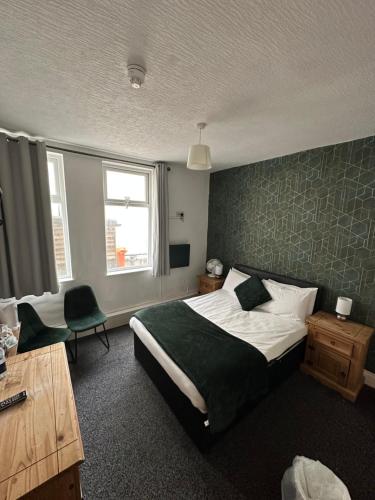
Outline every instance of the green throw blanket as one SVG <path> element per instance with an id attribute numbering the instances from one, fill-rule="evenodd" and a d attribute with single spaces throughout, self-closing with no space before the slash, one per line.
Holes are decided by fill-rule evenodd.
<path id="1" fill-rule="evenodd" d="M 238 410 L 246 403 L 267 392 L 268 385 L 267 366 L 267 360 L 261 352 L 249 344 L 229 334 L 190 308 L 185 302 L 176 301 L 143 309 L 135 314 L 164 350 L 174 361 L 195 385 L 205 400 L 207 405 L 211 433 L 222 431 L 228 427 L 238 414 Z"/>

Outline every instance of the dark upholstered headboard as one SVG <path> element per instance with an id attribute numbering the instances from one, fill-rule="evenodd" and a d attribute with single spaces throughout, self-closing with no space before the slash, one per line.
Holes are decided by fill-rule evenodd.
<path id="1" fill-rule="evenodd" d="M 281 283 L 293 285 L 304 288 L 309 288 L 311 287 L 318 288 L 317 296 L 315 302 L 314 308 L 314 312 L 318 311 L 321 307 L 323 291 L 322 287 L 316 284 L 303 280 L 286 276 L 281 275 L 263 270 L 258 269 L 248 266 L 241 264 L 235 264 L 233 267 L 238 270 L 247 274 L 251 275 L 255 275 L 262 279 L 272 279 Z"/>

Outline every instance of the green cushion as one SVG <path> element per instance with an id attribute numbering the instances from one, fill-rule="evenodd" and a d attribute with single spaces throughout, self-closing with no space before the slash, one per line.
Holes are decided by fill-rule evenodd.
<path id="1" fill-rule="evenodd" d="M 20 337 L 20 342 L 18 348 L 18 352 L 25 352 L 44 347 L 53 344 L 61 342 L 65 342 L 70 337 L 71 333 L 69 329 L 63 328 L 58 328 L 46 327 L 40 331 L 37 335 L 32 338 L 22 341 L 22 337 Z"/>
<path id="2" fill-rule="evenodd" d="M 107 319 L 106 315 L 99 310 L 97 310 L 89 314 L 76 319 L 70 319 L 66 318 L 67 326 L 74 332 L 82 332 L 98 326 L 104 323 Z"/>
<path id="3" fill-rule="evenodd" d="M 235 292 L 243 310 L 250 311 L 257 306 L 262 304 L 268 301 L 272 298 L 264 286 L 261 280 L 256 276 L 252 276 L 252 277 L 243 282 L 234 289 Z"/>

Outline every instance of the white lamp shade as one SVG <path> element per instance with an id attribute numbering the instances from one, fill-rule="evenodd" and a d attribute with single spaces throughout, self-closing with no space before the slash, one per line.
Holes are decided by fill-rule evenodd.
<path id="1" fill-rule="evenodd" d="M 221 264 L 217 264 L 214 269 L 215 275 L 220 276 L 223 274 L 223 265 Z"/>
<path id="2" fill-rule="evenodd" d="M 187 168 L 194 170 L 208 170 L 212 168 L 210 150 L 209 146 L 201 144 L 195 144 L 190 147 L 189 152 L 187 164 Z"/>
<path id="3" fill-rule="evenodd" d="M 338 297 L 336 307 L 336 312 L 341 315 L 345 316 L 349 316 L 351 311 L 352 305 L 352 299 L 345 297 Z"/>

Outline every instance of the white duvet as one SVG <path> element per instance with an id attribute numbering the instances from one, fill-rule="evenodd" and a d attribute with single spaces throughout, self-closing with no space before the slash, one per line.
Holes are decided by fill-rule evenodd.
<path id="1" fill-rule="evenodd" d="M 184 300 L 192 309 L 232 335 L 241 339 L 257 348 L 270 361 L 282 355 L 285 351 L 304 337 L 307 332 L 304 322 L 278 316 L 270 313 L 258 311 L 243 311 L 237 297 L 225 290 L 221 289 L 215 292 Z M 139 338 L 180 389 L 190 400 L 194 406 L 205 414 L 207 410 L 206 403 L 193 383 L 160 346 L 154 338 L 137 318 L 132 317 L 129 324 Z"/>

